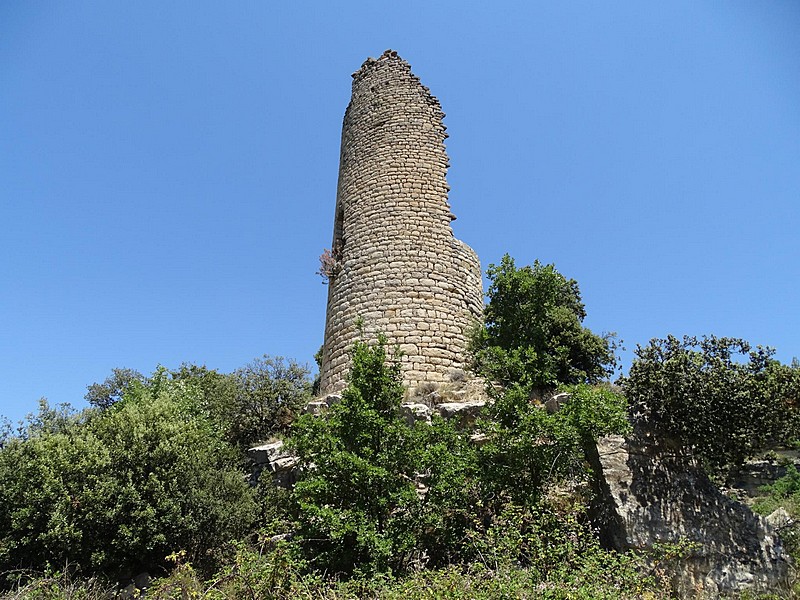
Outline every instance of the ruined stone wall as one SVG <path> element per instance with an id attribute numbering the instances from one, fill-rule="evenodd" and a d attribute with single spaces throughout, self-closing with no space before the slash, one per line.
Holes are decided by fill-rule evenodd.
<path id="1" fill-rule="evenodd" d="M 447 135 L 439 102 L 411 71 L 410 66 L 393 51 L 386 51 L 378 60 L 369 58 L 353 76 L 352 97 L 344 118 L 335 217 L 333 247 L 339 266 L 330 279 L 321 375 L 322 394 L 341 390 L 349 365 L 349 349 L 359 336 L 357 322 L 363 319 L 365 339 L 374 340 L 378 332 L 386 333 L 390 346 L 400 345 L 404 383 L 412 388 L 423 382 L 444 383 L 465 361 L 468 330 L 480 316 L 483 306 L 480 264 L 474 250 L 453 236 L 446 178 L 449 163 L 444 144 Z"/>

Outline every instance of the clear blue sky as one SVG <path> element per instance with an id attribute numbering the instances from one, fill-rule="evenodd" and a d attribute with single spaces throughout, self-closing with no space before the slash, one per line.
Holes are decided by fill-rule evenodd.
<path id="1" fill-rule="evenodd" d="M 35 408 L 38 397 L 81 405 L 87 384 L 104 379 L 115 366 L 150 372 L 160 363 L 173 368 L 186 360 L 228 372 L 267 352 L 309 362 L 322 341 L 326 290 L 316 273 L 318 256 L 331 240 L 342 115 L 350 96 L 350 75 L 368 57 L 395 48 L 440 100 L 447 115 L 455 234 L 476 249 L 485 267 L 508 252 L 522 265 L 539 258 L 579 281 L 588 312 L 587 325 L 596 331 L 617 331 L 627 344 L 626 365 L 636 344 L 671 333 L 729 335 L 776 347 L 783 362 L 800 355 L 800 243 L 800 2 L 736 2 L 363 2 L 30 2 L 7 0 L 0 4 L 0 413 L 16 420 Z"/>

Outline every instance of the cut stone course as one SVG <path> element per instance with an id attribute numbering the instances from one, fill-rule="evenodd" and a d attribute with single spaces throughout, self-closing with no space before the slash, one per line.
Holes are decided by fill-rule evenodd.
<path id="1" fill-rule="evenodd" d="M 446 383 L 451 369 L 462 369 L 466 354 L 468 332 L 483 312 L 483 295 L 480 264 L 477 255 L 468 245 L 455 238 L 450 224 L 454 217 L 449 206 L 446 174 L 449 163 L 444 144 L 447 135 L 440 103 L 412 72 L 409 64 L 389 49 L 379 59 L 369 58 L 353 76 L 352 97 L 344 116 L 332 249 L 337 265 L 329 278 L 327 313 L 320 376 L 320 391 L 323 395 L 343 390 L 350 365 L 349 349 L 359 339 L 374 343 L 379 333 L 386 334 L 389 349 L 400 346 L 403 383 L 410 389 L 427 382 Z"/>

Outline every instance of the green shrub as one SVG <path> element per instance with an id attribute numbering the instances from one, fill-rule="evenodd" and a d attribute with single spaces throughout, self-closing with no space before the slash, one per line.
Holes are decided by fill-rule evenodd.
<path id="1" fill-rule="evenodd" d="M 286 434 L 291 423 L 311 397 L 311 383 L 308 369 L 292 360 L 265 355 L 228 374 L 202 366 L 186 363 L 168 373 L 171 379 L 178 381 L 190 382 L 199 395 L 196 400 L 198 410 L 215 424 L 227 441 L 244 450 L 275 435 Z M 120 401 L 132 386 L 146 382 L 142 375 L 128 369 L 115 369 L 104 382 L 90 385 L 85 398 L 94 406 L 105 409 Z"/>
<path id="2" fill-rule="evenodd" d="M 291 424 L 311 398 L 312 383 L 309 377 L 308 368 L 292 360 L 265 355 L 234 371 L 233 376 L 237 390 L 233 410 L 230 414 L 229 420 L 231 427 L 230 439 L 232 443 L 245 448 L 265 440 L 274 435 L 287 433 Z"/>
<path id="3" fill-rule="evenodd" d="M 332 407 L 322 419 L 306 415 L 294 425 L 292 442 L 304 468 L 295 489 L 300 528 L 299 534 L 305 555 L 314 558 L 314 567 L 334 573 L 351 573 L 356 568 L 369 572 L 402 569 L 412 557 L 416 544 L 415 533 L 419 504 L 413 480 L 419 451 L 414 428 L 409 428 L 400 417 L 399 410 L 404 391 L 399 374 L 399 362 L 386 362 L 385 341 L 372 348 L 358 341 L 352 350 L 353 362 L 349 383 L 340 402 Z"/>
<path id="4" fill-rule="evenodd" d="M 530 401 L 528 394 L 518 388 L 510 388 L 487 409 L 487 418 L 478 425 L 488 436 L 488 442 L 480 447 L 479 452 L 483 483 L 494 498 L 506 498 L 518 505 L 535 505 L 549 487 L 567 481 L 585 481 L 588 473 L 585 455 L 586 445 L 605 435 L 627 432 L 630 427 L 626 415 L 627 404 L 624 398 L 607 387 L 581 385 L 563 387 L 572 396 L 559 411 L 551 414 L 542 407 Z"/>
<path id="5" fill-rule="evenodd" d="M 568 280 L 551 265 L 535 264 L 517 269 L 512 258 L 505 254 L 499 265 L 490 265 L 487 272 L 490 282 L 483 326 L 472 332 L 473 370 L 505 387 L 517 386 L 527 390 L 554 387 L 558 384 L 595 383 L 612 374 L 616 363 L 613 336 L 600 337 L 581 325 L 586 315 L 576 280 Z"/>
<path id="6" fill-rule="evenodd" d="M 713 470 L 728 465 L 737 465 L 769 445 L 797 438 L 800 413 L 796 410 L 800 399 L 800 368 L 783 365 L 772 358 L 774 351 L 768 348 L 754 347 L 742 339 L 709 337 L 697 338 L 687 336 L 682 340 L 669 336 L 665 339 L 653 339 L 647 346 L 638 348 L 628 376 L 621 380 L 622 387 L 631 404 L 631 412 L 635 420 L 651 429 L 688 447 Z"/>
<path id="7" fill-rule="evenodd" d="M 100 413 L 87 412 L 84 421 L 76 419 L 55 430 L 41 430 L 28 438 L 12 439 L 0 452 L 0 570 L 22 567 L 39 569 L 71 563 L 90 573 L 102 572 L 112 577 L 157 569 L 169 553 L 185 549 L 193 561 L 205 567 L 213 565 L 216 553 L 227 540 L 244 535 L 253 518 L 255 507 L 252 493 L 235 467 L 235 454 L 215 429 L 213 422 L 203 416 L 200 405 L 201 391 L 193 382 L 171 380 L 163 369 L 158 371 L 146 384 L 134 383 L 123 399 Z"/>

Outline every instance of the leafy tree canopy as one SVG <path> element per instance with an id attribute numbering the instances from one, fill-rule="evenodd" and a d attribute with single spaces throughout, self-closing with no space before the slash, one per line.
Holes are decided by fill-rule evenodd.
<path id="1" fill-rule="evenodd" d="M 272 357 L 264 355 L 232 373 L 237 391 L 231 421 L 231 440 L 242 447 L 262 441 L 273 435 L 286 433 L 295 418 L 311 398 L 312 384 L 307 367 L 291 359 L 287 360 L 282 357 Z"/>
<path id="2" fill-rule="evenodd" d="M 639 346 L 628 376 L 620 380 L 631 405 L 631 413 L 636 421 L 690 448 L 712 468 L 738 464 L 770 444 L 788 441 L 797 437 L 799 431 L 800 367 L 787 366 L 774 359 L 772 349 L 752 346 L 742 339 L 710 336 L 701 338 L 668 336 L 664 339 L 652 339 L 646 347 Z"/>
<path id="3" fill-rule="evenodd" d="M 135 381 L 141 383 L 145 381 L 145 377 L 137 371 L 125 368 L 114 368 L 111 375 L 106 378 L 103 383 L 93 383 L 88 387 L 85 399 L 93 406 L 103 409 L 107 408 L 122 399 L 125 393 Z"/>
<path id="4" fill-rule="evenodd" d="M 306 553 L 315 556 L 319 565 L 335 572 L 349 572 L 357 565 L 367 572 L 401 568 L 407 562 L 415 543 L 413 520 L 418 500 L 412 479 L 419 447 L 415 442 L 414 429 L 407 426 L 398 413 L 404 392 L 397 361 L 386 361 L 385 338 L 381 338 L 379 344 L 372 348 L 358 341 L 352 350 L 353 360 L 349 383 L 339 403 L 333 406 L 323 418 L 304 417 L 294 426 L 292 442 L 306 470 L 294 489 L 299 511 L 300 530 Z"/>
<path id="5" fill-rule="evenodd" d="M 514 386 L 526 389 L 554 387 L 558 384 L 595 383 L 611 375 L 616 364 L 613 336 L 600 337 L 583 326 L 582 322 L 586 315 L 577 282 L 566 278 L 551 265 L 543 265 L 537 261 L 531 266 L 516 268 L 514 260 L 506 254 L 499 265 L 491 265 L 487 271 L 490 282 L 483 326 L 474 332 L 471 345 L 474 356 L 474 368 L 480 374 L 507 387 Z"/>
<path id="6" fill-rule="evenodd" d="M 142 570 L 158 568 L 169 553 L 185 549 L 199 565 L 207 565 L 226 541 L 243 535 L 253 520 L 255 508 L 252 492 L 236 468 L 236 456 L 203 412 L 201 391 L 196 382 L 174 380 L 161 368 L 148 381 L 132 383 L 122 399 L 103 411 L 88 411 L 71 419 L 46 407 L 37 423 L 56 423 L 57 427 L 37 426 L 29 436 L 12 438 L 0 453 L 0 570 L 78 565 L 86 571 L 129 576 Z"/>
<path id="7" fill-rule="evenodd" d="M 199 395 L 197 402 L 204 415 L 213 421 L 228 441 L 241 449 L 245 449 L 274 435 L 286 433 L 293 419 L 311 398 L 311 385 L 308 368 L 292 360 L 265 355 L 228 374 L 202 366 L 185 363 L 167 373 L 170 378 L 195 386 Z M 104 382 L 91 384 L 85 397 L 95 407 L 105 409 L 120 401 L 128 390 L 136 383 L 143 384 L 147 379 L 137 372 L 129 369 L 113 369 L 112 373 Z"/>

